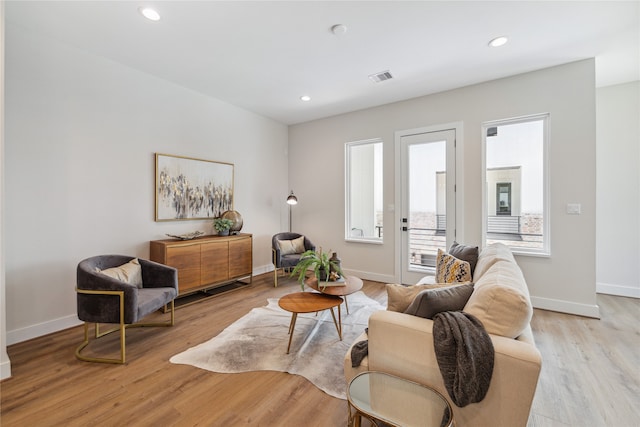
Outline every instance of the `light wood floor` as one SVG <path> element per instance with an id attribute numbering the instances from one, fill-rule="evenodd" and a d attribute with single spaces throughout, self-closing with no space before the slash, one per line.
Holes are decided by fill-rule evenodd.
<path id="1" fill-rule="evenodd" d="M 600 308 L 601 320 L 540 310 L 535 310 L 532 326 L 536 343 L 542 355 L 543 365 L 528 425 L 530 427 L 599 426 L 640 427 L 640 299 L 627 298 L 598 294 L 597 301 Z"/>
<path id="2" fill-rule="evenodd" d="M 266 305 L 266 299 L 299 290 L 298 283 L 283 277 L 278 288 L 272 287 L 272 273 L 254 278 L 253 285 L 176 311 L 177 324 L 172 328 L 141 328 L 127 331 L 127 365 L 105 365 L 76 361 L 73 351 L 82 338 L 81 326 L 8 347 L 13 377 L 1 382 L 1 426 L 233 426 L 244 425 L 267 426 L 346 426 L 347 402 L 325 395 L 304 378 L 280 372 L 255 372 L 239 374 L 218 374 L 188 366 L 168 363 L 170 357 L 190 347 L 210 339 L 254 307 Z M 640 300 L 599 295 L 602 321 L 536 310 L 533 322 L 534 333 L 543 356 L 543 368 L 529 423 L 530 427 L 555 426 L 640 426 L 640 380 L 639 376 L 640 358 Z M 364 293 L 386 304 L 384 284 L 365 281 Z M 117 336 L 105 338 L 95 349 L 117 348 Z"/>

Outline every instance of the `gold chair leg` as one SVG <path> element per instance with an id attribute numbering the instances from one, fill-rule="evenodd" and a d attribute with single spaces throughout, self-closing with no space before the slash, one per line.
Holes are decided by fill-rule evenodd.
<path id="1" fill-rule="evenodd" d="M 84 348 L 87 347 L 90 342 L 88 336 L 89 322 L 84 322 L 84 340 L 80 346 L 79 345 L 75 352 L 76 358 L 83 361 L 100 363 L 123 364 L 125 363 L 125 349 L 126 345 L 125 338 L 125 330 L 127 325 L 121 324 L 119 327 L 113 328 L 105 332 L 99 332 L 99 324 L 95 323 L 95 339 L 102 337 L 116 331 L 120 332 L 120 359 L 110 358 L 101 358 L 85 356 L 81 353 Z"/>
<path id="2" fill-rule="evenodd" d="M 126 325 L 124 322 L 124 294 L 120 295 L 121 302 L 120 319 L 119 327 L 115 327 L 103 332 L 99 331 L 99 323 L 95 323 L 95 337 L 96 339 L 117 331 L 120 332 L 120 359 L 108 358 L 100 358 L 85 356 L 80 352 L 89 344 L 88 329 L 88 322 L 84 322 L 84 340 L 80 346 L 76 349 L 75 354 L 77 359 L 90 362 L 118 364 L 124 364 L 126 361 L 126 334 L 125 332 L 127 328 L 142 327 L 167 327 L 174 326 L 175 322 L 175 303 L 173 299 L 170 303 L 171 311 L 170 320 L 162 322 L 139 323 Z"/>
<path id="3" fill-rule="evenodd" d="M 76 292 L 85 294 L 100 295 L 108 295 L 117 296 L 119 299 L 120 314 L 119 312 L 119 327 L 111 329 L 105 332 L 100 333 L 99 328 L 99 324 L 95 322 L 95 329 L 94 333 L 96 339 L 116 331 L 120 331 L 120 359 L 106 358 L 98 358 L 85 356 L 80 353 L 89 344 L 88 333 L 88 323 L 85 321 L 84 328 L 84 342 L 76 349 L 75 356 L 80 360 L 91 362 L 105 363 L 124 364 L 125 362 L 125 330 L 126 326 L 124 322 L 124 291 L 108 291 L 82 290 L 76 288 Z"/>

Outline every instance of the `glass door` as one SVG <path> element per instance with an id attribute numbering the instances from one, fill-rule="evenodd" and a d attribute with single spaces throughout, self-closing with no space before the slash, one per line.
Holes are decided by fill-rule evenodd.
<path id="1" fill-rule="evenodd" d="M 446 251 L 455 238 L 455 129 L 446 131 L 430 132 L 401 136 L 402 212 L 401 253 L 401 282 L 407 284 L 414 284 L 426 275 L 434 273 L 437 252 L 439 248 Z"/>

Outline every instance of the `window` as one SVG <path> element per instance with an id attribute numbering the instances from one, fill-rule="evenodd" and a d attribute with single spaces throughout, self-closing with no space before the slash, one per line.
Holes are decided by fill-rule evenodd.
<path id="1" fill-rule="evenodd" d="M 383 197 L 382 184 L 383 180 L 382 165 L 382 139 L 377 139 L 351 142 L 345 144 L 345 182 L 346 210 L 345 239 L 352 241 L 359 241 L 377 243 L 382 243 L 383 235 Z"/>
<path id="2" fill-rule="evenodd" d="M 548 149 L 548 114 L 503 120 L 485 123 L 483 127 L 485 160 L 485 171 L 486 195 L 484 215 L 484 238 L 487 245 L 496 242 L 507 244 L 515 253 L 525 254 L 548 255 L 550 251 L 549 238 L 548 167 L 547 155 Z"/>
<path id="3" fill-rule="evenodd" d="M 511 216 L 511 182 L 507 183 L 497 183 L 497 187 L 496 194 L 497 192 L 496 203 L 496 215 L 502 215 Z"/>

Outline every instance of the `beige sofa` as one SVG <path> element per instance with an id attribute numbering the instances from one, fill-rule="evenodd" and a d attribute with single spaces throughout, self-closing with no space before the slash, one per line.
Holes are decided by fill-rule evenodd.
<path id="1" fill-rule="evenodd" d="M 432 320 L 392 311 L 379 311 L 370 316 L 368 336 L 369 354 L 358 368 L 351 367 L 351 350 L 346 353 L 344 367 L 347 382 L 359 373 L 368 370 L 385 372 L 432 387 L 446 397 L 452 407 L 457 427 L 472 426 L 502 426 L 509 427 L 526 426 L 541 367 L 541 356 L 534 343 L 530 322 L 533 312 L 526 283 L 521 271 L 509 249 L 500 243 L 485 247 L 481 252 L 473 275 L 474 291 L 463 310 L 479 318 L 492 339 L 495 352 L 494 368 L 490 386 L 485 398 L 480 403 L 473 403 L 461 408 L 452 402 L 447 392 L 435 357 L 432 330 L 433 324 Z M 368 337 L 364 334 L 356 342 Z"/>

